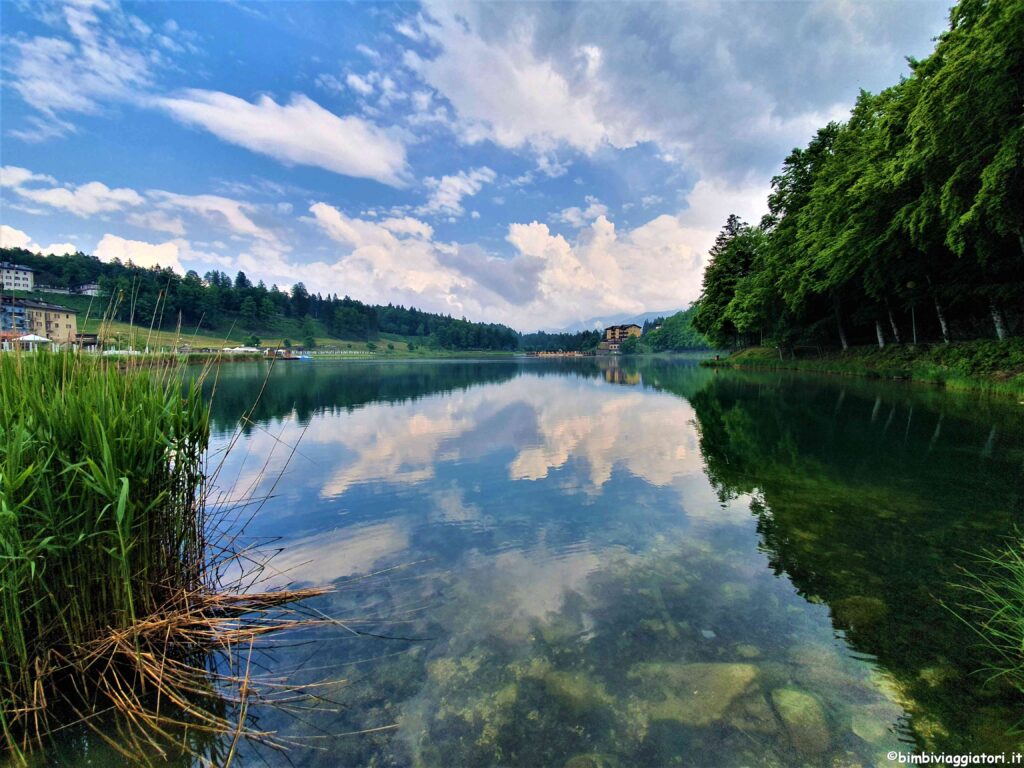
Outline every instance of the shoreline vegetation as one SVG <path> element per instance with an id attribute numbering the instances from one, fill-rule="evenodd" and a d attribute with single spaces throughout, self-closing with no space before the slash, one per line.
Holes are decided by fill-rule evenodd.
<path id="1" fill-rule="evenodd" d="M 890 344 L 883 349 L 871 346 L 851 347 L 848 351 L 804 349 L 799 357 L 777 348 L 751 347 L 739 350 L 721 359 L 705 359 L 700 363 L 706 367 L 754 370 L 785 370 L 899 380 L 923 383 L 953 391 L 975 391 L 1024 399 L 1024 338 L 1012 338 L 1001 342 L 988 340 L 945 344 L 895 346 Z"/>
<path id="2" fill-rule="evenodd" d="M 316 622 L 291 612 L 287 605 L 325 590 L 258 591 L 259 553 L 235 547 L 237 534 L 220 528 L 258 498 L 213 505 L 208 495 L 218 471 L 208 466 L 209 406 L 202 394 L 202 375 L 186 378 L 182 365 L 119 364 L 90 354 L 38 352 L 0 354 L 0 685 L 0 728 L 14 764 L 27 764 L 29 754 L 46 744 L 54 730 L 74 724 L 90 728 L 127 760 L 144 765 L 184 751 L 202 765 L 229 765 L 240 738 L 252 738 L 274 747 L 273 735 L 256 731 L 246 717 L 251 705 L 305 695 L 281 681 L 266 684 L 249 672 L 248 660 L 264 635 Z"/>

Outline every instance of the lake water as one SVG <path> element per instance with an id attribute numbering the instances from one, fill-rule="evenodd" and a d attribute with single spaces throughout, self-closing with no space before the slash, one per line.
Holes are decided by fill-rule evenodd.
<path id="1" fill-rule="evenodd" d="M 304 632 L 259 659 L 263 670 L 302 682 L 335 681 L 319 690 L 326 701 L 308 712 L 259 711 L 257 724 L 293 742 L 286 756 L 251 747 L 241 756 L 251 765 L 613 768 L 633 766 L 884 766 L 888 751 L 1023 752 L 1024 701 L 981 671 L 993 660 L 954 612 L 965 595 L 958 587 L 983 550 L 1000 545 L 1024 519 L 1024 405 L 865 380 L 709 370 L 686 361 L 487 361 L 237 364 L 220 368 L 213 404 L 216 454 L 228 443 L 242 413 L 254 408 L 220 471 L 217 488 L 225 497 L 268 496 L 245 528 L 246 540 L 281 550 L 264 573 L 270 585 L 336 585 L 338 590 L 312 604 L 343 623 Z M 87 764 L 104 764 L 99 744 Z"/>

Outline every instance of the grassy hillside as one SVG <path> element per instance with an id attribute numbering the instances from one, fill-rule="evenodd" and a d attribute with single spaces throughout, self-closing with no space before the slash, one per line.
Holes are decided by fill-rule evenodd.
<path id="1" fill-rule="evenodd" d="M 188 344 L 195 348 L 219 348 L 241 345 L 251 336 L 255 335 L 263 346 L 282 346 L 286 338 L 296 347 L 302 346 L 303 332 L 300 321 L 290 318 L 278 318 L 270 325 L 247 327 L 238 322 L 210 327 L 183 324 L 179 329 L 175 318 L 166 317 L 150 327 L 151 319 L 140 319 L 134 323 L 106 320 L 108 312 L 108 300 L 104 297 L 95 297 L 37 292 L 8 292 L 15 296 L 60 305 L 77 311 L 78 331 L 84 333 L 100 333 L 105 341 L 124 347 L 128 346 L 157 348 Z M 382 333 L 376 342 L 341 339 L 329 336 L 322 323 L 314 322 L 316 347 L 344 350 L 408 353 L 410 344 L 405 338 L 392 334 Z"/>

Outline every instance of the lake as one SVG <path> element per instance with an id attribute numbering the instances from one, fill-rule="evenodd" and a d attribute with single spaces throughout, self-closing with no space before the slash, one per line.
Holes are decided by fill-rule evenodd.
<path id="1" fill-rule="evenodd" d="M 546 766 L 577 768 L 644 766 L 879 766 L 889 750 L 992 753 L 1024 749 L 1018 726 L 1024 714 L 1020 696 L 982 671 L 992 660 L 962 615 L 963 583 L 985 549 L 1000 546 L 1024 519 L 1024 408 L 1017 403 L 868 380 L 712 370 L 685 360 L 524 360 L 238 364 L 219 368 L 213 405 L 217 493 L 224 499 L 257 498 L 237 513 L 247 544 L 278 551 L 263 573 L 264 585 L 336 585 L 311 607 L 338 622 L 298 633 L 260 656 L 261 670 L 300 682 L 327 682 L 315 707 L 297 712 L 259 710 L 257 723 L 293 743 L 286 756 L 249 746 L 244 763 L 307 766 Z M 103 765 L 103 746 L 88 739 L 91 765 Z"/>

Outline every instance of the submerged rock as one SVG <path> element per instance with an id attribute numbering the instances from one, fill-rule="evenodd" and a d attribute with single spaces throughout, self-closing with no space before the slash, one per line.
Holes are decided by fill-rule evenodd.
<path id="1" fill-rule="evenodd" d="M 831 740 L 826 717 L 818 699 L 811 694 L 794 688 L 781 688 L 773 691 L 771 696 L 774 707 L 785 727 L 788 736 L 793 747 L 805 755 L 818 755 L 828 750 Z"/>
<path id="2" fill-rule="evenodd" d="M 773 734 L 778 732 L 779 724 L 769 704 L 760 690 L 756 690 L 753 694 L 746 697 L 730 710 L 731 714 L 730 723 L 745 733 L 752 733 Z"/>
<path id="3" fill-rule="evenodd" d="M 604 709 L 612 706 L 612 698 L 601 683 L 592 680 L 583 673 L 577 672 L 549 671 L 542 678 L 547 693 L 573 711 L 584 712 Z"/>
<path id="4" fill-rule="evenodd" d="M 738 663 L 698 663 L 684 664 L 668 662 L 664 663 L 645 663 L 634 665 L 629 672 L 629 677 L 640 681 L 664 696 L 660 701 L 647 699 L 651 720 L 671 720 L 685 725 L 704 726 L 721 719 L 733 701 L 745 692 L 757 677 L 757 668 L 750 664 Z"/>
<path id="5" fill-rule="evenodd" d="M 899 710 L 889 704 L 881 703 L 853 707 L 851 713 L 851 729 L 853 733 L 866 742 L 873 744 L 879 744 L 886 741 L 890 735 L 890 727 L 899 714 Z"/>
<path id="6" fill-rule="evenodd" d="M 750 588 L 745 584 L 741 582 L 726 582 L 721 585 L 720 590 L 721 596 L 724 602 L 728 603 L 743 602 L 748 602 L 751 597 Z"/>
<path id="7" fill-rule="evenodd" d="M 888 608 L 885 602 L 878 598 L 865 596 L 852 596 L 834 602 L 832 607 L 835 618 L 843 625 L 854 630 L 867 629 L 885 619 L 888 613 Z"/>
<path id="8" fill-rule="evenodd" d="M 751 659 L 759 657 L 761 653 L 760 649 L 751 644 L 738 644 L 735 648 L 737 655 L 745 659 Z"/>

